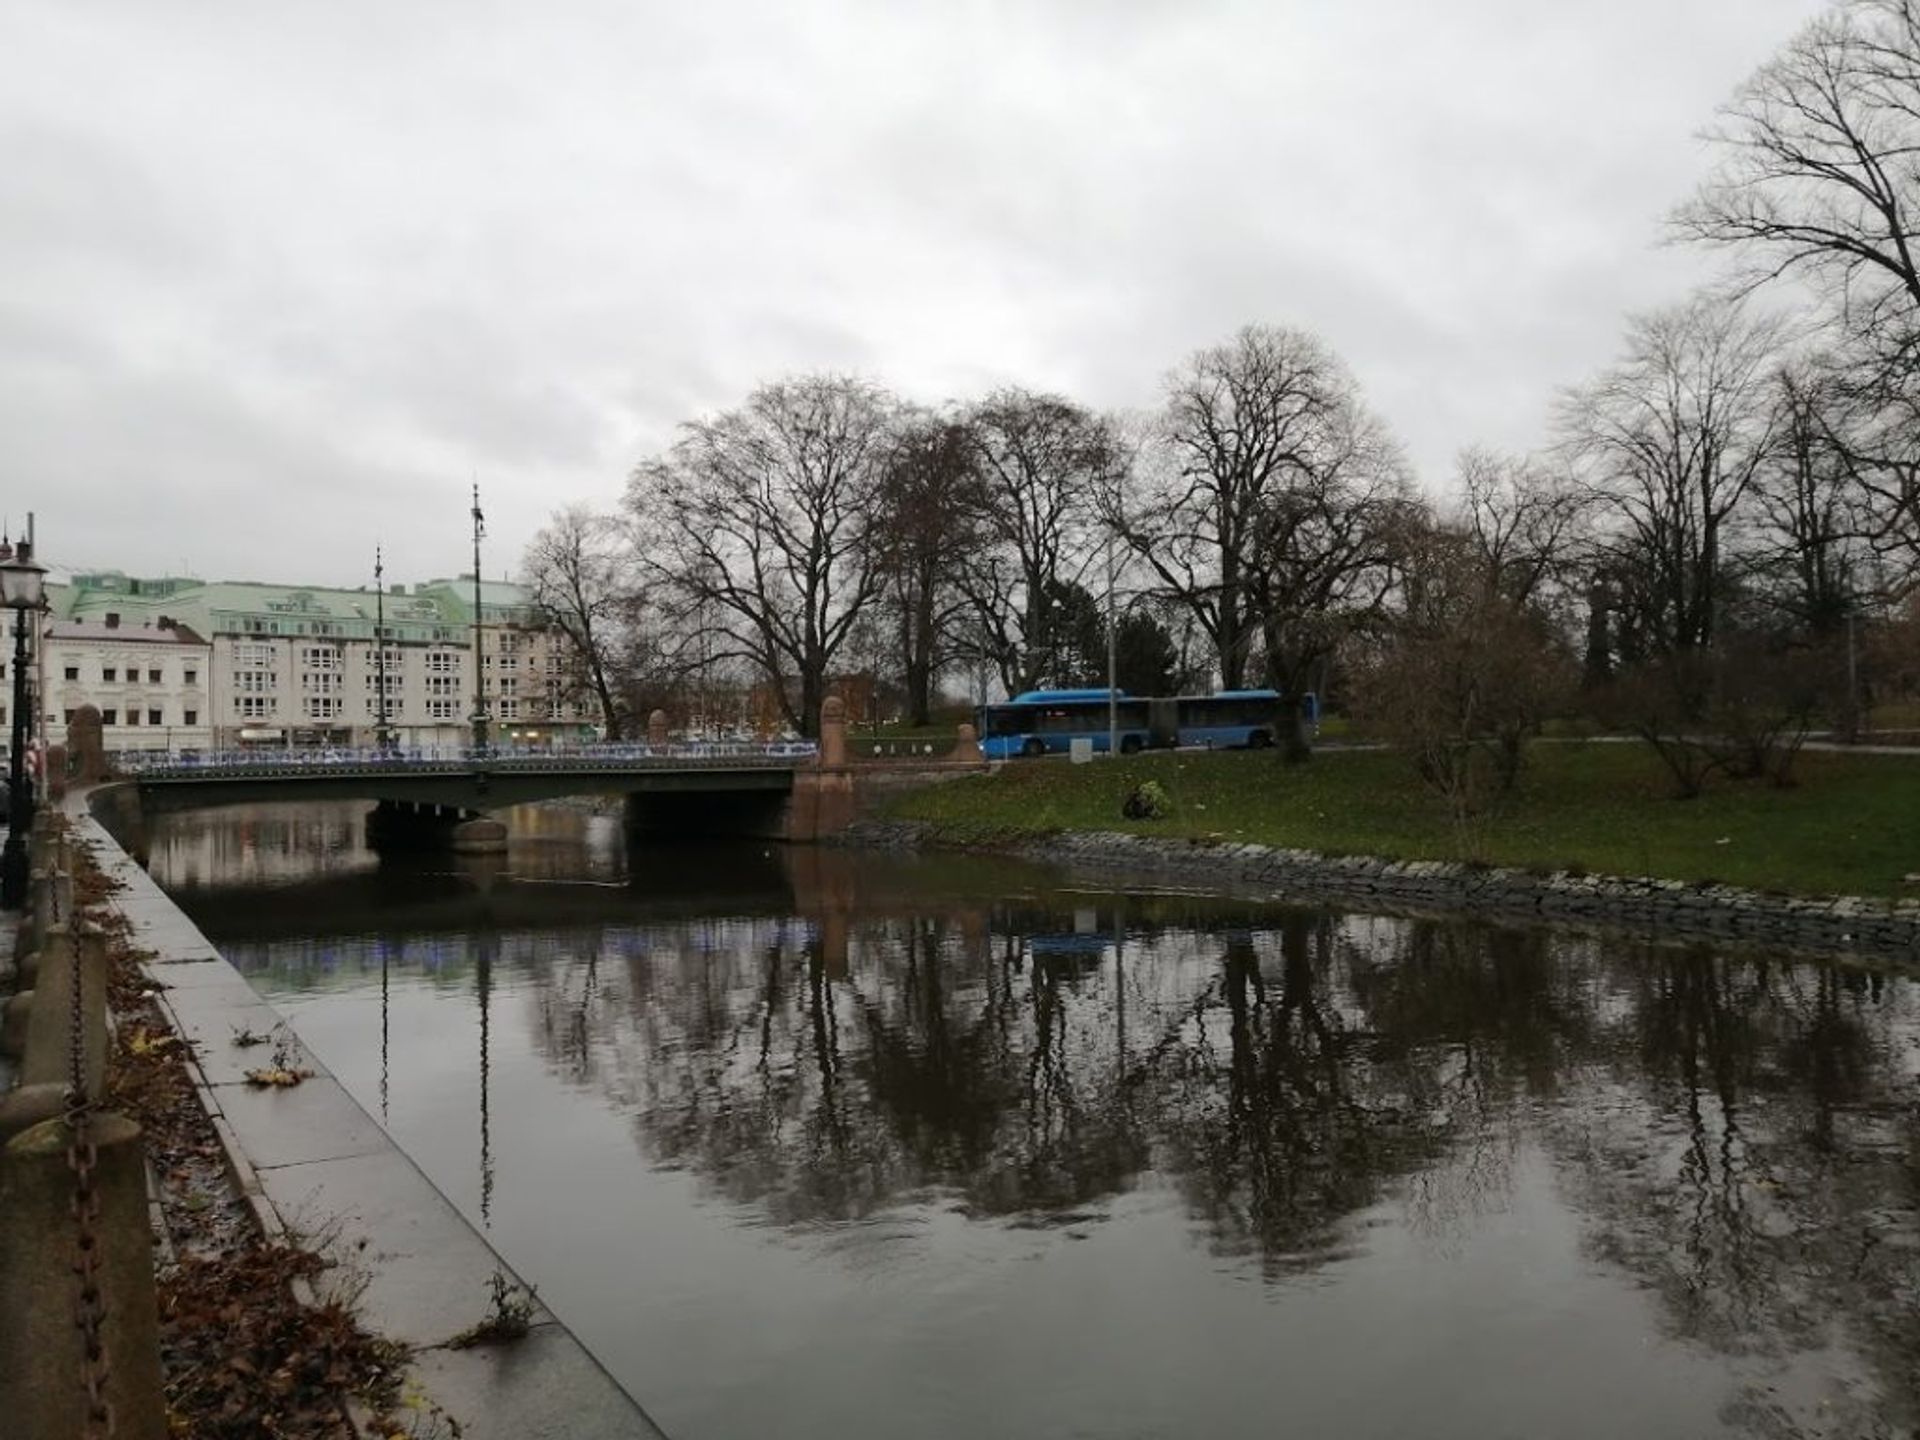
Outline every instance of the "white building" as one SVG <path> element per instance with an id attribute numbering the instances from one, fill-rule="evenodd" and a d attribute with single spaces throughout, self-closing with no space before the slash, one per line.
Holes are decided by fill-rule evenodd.
<path id="1" fill-rule="evenodd" d="M 480 583 L 480 666 L 476 687 L 473 577 L 394 586 L 382 596 L 368 590 L 137 578 L 104 571 L 52 588 L 46 711 L 49 743 L 63 742 L 67 716 L 83 702 L 102 709 L 107 749 L 374 744 L 383 706 L 388 730 L 405 747 L 470 744 L 476 703 L 485 714 L 492 743 L 535 744 L 589 738 L 595 733 L 571 680 L 571 651 L 563 635 L 544 626 L 523 589 L 503 582 Z M 148 645 L 199 645 L 204 658 L 197 666 L 132 661 L 129 636 L 144 636 Z M 130 664 L 140 678 L 131 688 L 125 680 Z M 161 695 L 178 674 L 178 695 Z"/>
<path id="2" fill-rule="evenodd" d="M 108 749 L 162 749 L 205 748 L 212 744 L 215 718 L 208 703 L 212 685 L 213 647 L 197 633 L 169 617 L 142 617 L 140 623 L 129 624 L 116 612 L 104 619 L 53 619 L 43 630 L 45 709 L 49 743 L 64 743 L 67 723 L 80 705 L 93 704 L 100 712 Z"/>

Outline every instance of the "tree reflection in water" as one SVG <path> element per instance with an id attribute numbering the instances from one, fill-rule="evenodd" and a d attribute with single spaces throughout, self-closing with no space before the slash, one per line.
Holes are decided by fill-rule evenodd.
<path id="1" fill-rule="evenodd" d="M 814 1232 L 928 1205 L 1000 1226 L 1095 1228 L 1134 1190 L 1151 1190 L 1185 1212 L 1211 1252 L 1278 1285 L 1363 1249 L 1382 1216 L 1440 1247 L 1465 1246 L 1514 1195 L 1523 1151 L 1579 1216 L 1587 1257 L 1654 1296 L 1670 1339 L 1730 1356 L 1754 1382 L 1725 1418 L 1754 1435 L 1903 1435 L 1920 1423 L 1920 1006 L 1912 982 L 1828 966 L 1470 924 L 1378 919 L 1193 898 L 1072 895 L 994 872 L 939 886 L 812 854 L 773 892 L 761 876 L 731 892 L 688 899 L 678 878 L 656 900 L 602 887 L 558 889 L 551 904 L 521 878 L 487 892 L 461 876 L 370 874 L 279 892 L 275 908 L 207 892 L 204 914 L 257 937 L 222 940 L 235 962 L 304 988 L 351 969 L 485 992 L 496 1047 L 517 1011 L 552 1070 L 628 1114 L 648 1162 L 685 1170 L 749 1224 Z M 357 918 L 351 938 L 313 939 L 328 915 L 405 914 L 390 930 Z"/>
<path id="2" fill-rule="evenodd" d="M 1276 1279 L 1333 1262 L 1365 1242 L 1367 1211 L 1386 1202 L 1443 1245 L 1507 1199 L 1513 1155 L 1528 1140 L 1553 1156 L 1560 1185 L 1585 1218 L 1588 1253 L 1654 1292 L 1674 1337 L 1772 1364 L 1778 1390 L 1756 1385 L 1726 1418 L 1759 1434 L 1790 1435 L 1815 1412 L 1852 1434 L 1898 1434 L 1915 1419 L 1920 1259 L 1914 1071 L 1920 1027 L 1910 984 L 1841 969 L 1459 924 L 1366 920 L 1296 910 L 1164 925 L 1106 903 L 1092 919 L 996 904 L 918 914 L 669 927 L 647 933 L 625 965 L 626 983 L 584 993 L 580 1015 L 649 1156 L 696 1173 L 719 1195 L 775 1226 L 819 1228 L 930 1200 L 982 1219 L 1036 1226 L 1095 1224 L 1118 1195 L 1144 1183 L 1174 1186 L 1212 1248 Z M 1833 1346 L 1861 1357 L 1856 1385 L 1797 1395 L 1793 1358 Z M 579 1065 L 578 1039 L 552 1051 L 554 1064 Z"/>

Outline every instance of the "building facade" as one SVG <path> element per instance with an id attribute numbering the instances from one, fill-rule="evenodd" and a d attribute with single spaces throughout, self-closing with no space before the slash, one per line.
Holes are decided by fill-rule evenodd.
<path id="1" fill-rule="evenodd" d="M 387 592 L 136 577 L 98 571 L 49 588 L 46 725 L 49 743 L 62 743 L 70 713 L 86 702 L 101 709 L 108 750 L 375 745 L 383 716 L 394 742 L 409 749 L 471 744 L 477 704 L 495 744 L 542 745 L 592 738 L 596 732 L 572 682 L 572 652 L 563 634 L 546 626 L 523 588 L 503 582 L 481 581 L 477 627 L 472 576 L 393 585 Z M 173 655 L 171 663 L 140 657 Z"/>

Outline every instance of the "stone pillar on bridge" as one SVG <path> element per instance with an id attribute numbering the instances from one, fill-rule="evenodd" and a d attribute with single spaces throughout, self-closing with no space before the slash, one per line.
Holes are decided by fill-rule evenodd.
<path id="1" fill-rule="evenodd" d="M 985 756 L 979 749 L 977 732 L 971 723 L 963 722 L 957 726 L 955 747 L 950 758 L 954 763 L 967 764 L 985 764 Z"/>
<path id="2" fill-rule="evenodd" d="M 846 735 L 846 709 L 844 701 L 839 696 L 830 696 L 821 707 L 819 730 L 819 763 L 822 768 L 844 767 L 847 762 Z"/>
<path id="3" fill-rule="evenodd" d="M 650 747 L 665 747 L 669 742 L 667 713 L 662 709 L 655 709 L 648 715 L 646 742 Z"/>
<path id="4" fill-rule="evenodd" d="M 841 832 L 851 821 L 855 812 L 854 776 L 847 762 L 845 704 L 838 696 L 827 698 L 820 711 L 818 762 L 813 766 L 796 768 L 788 811 L 786 838 L 797 841 L 812 841 Z"/>

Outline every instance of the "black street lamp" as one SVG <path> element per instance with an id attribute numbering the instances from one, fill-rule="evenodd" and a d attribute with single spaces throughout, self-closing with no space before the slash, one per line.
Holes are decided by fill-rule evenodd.
<path id="1" fill-rule="evenodd" d="M 476 482 L 473 487 L 472 519 L 474 561 L 473 584 L 473 627 L 474 707 L 470 717 L 472 728 L 472 745 L 477 758 L 485 758 L 488 744 L 489 719 L 486 702 L 482 649 L 482 622 L 481 555 L 480 543 L 486 532 Z"/>
<path id="2" fill-rule="evenodd" d="M 32 559 L 31 543 L 24 540 L 11 547 L 0 564 L 0 607 L 12 609 L 15 615 L 11 746 L 9 780 L 8 831 L 0 861 L 0 906 L 18 910 L 25 903 L 29 873 L 28 836 L 33 817 L 34 797 L 25 759 L 30 735 L 27 684 L 29 612 L 37 614 L 43 608 L 45 567 Z"/>
<path id="3" fill-rule="evenodd" d="M 374 569 L 376 585 L 376 622 L 374 639 L 376 660 L 377 717 L 375 731 L 376 749 L 384 757 L 394 749 L 394 735 L 389 721 L 386 632 L 384 621 L 384 587 L 382 554 L 380 546 L 376 546 L 376 563 Z"/>

